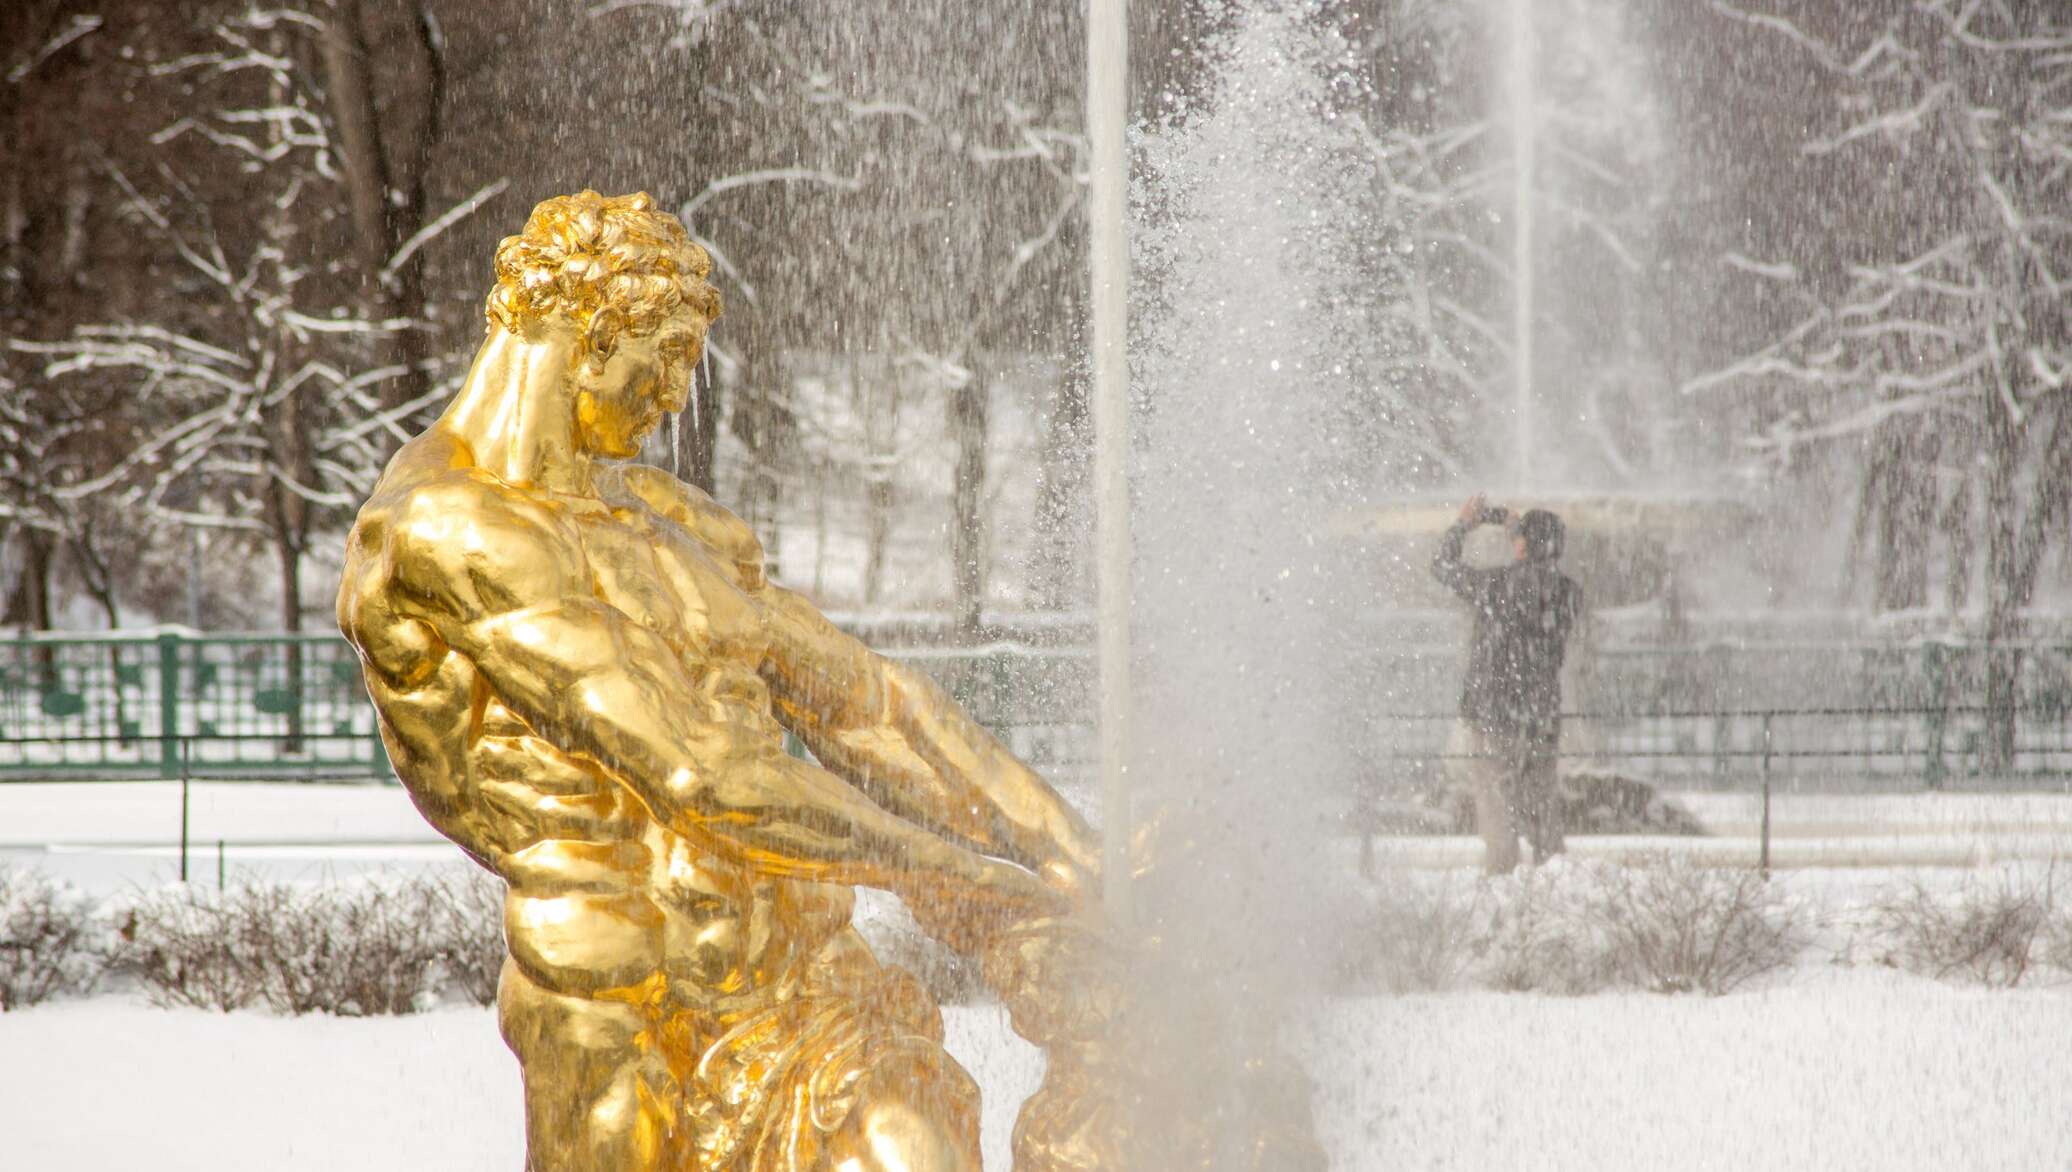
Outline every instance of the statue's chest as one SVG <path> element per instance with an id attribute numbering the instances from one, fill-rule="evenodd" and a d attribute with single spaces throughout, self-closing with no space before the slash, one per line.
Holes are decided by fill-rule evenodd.
<path id="1" fill-rule="evenodd" d="M 735 584 L 708 550 L 677 525 L 640 508 L 622 508 L 578 519 L 578 528 L 596 596 L 689 655 L 759 661 L 765 638 L 758 608 Z"/>

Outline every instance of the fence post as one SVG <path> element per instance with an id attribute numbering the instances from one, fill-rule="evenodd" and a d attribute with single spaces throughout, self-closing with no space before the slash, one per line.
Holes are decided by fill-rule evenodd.
<path id="1" fill-rule="evenodd" d="M 1712 723 L 1712 735 L 1714 755 L 1714 789 L 1725 789 L 1729 781 L 1729 754 L 1732 748 L 1732 729 L 1731 718 L 1724 714 L 1720 693 L 1730 685 L 1729 674 L 1732 662 L 1732 651 L 1724 645 L 1712 645 L 1705 653 L 1711 678 L 1711 687 L 1705 694 L 1709 696 L 1708 704 L 1715 712 Z"/>
<path id="2" fill-rule="evenodd" d="M 184 777 L 180 756 L 181 746 L 179 735 L 179 672 L 180 638 L 176 633 L 165 632 L 158 635 L 159 711 L 161 750 L 160 771 L 163 778 Z"/>
<path id="3" fill-rule="evenodd" d="M 1927 716 L 1927 739 L 1924 784 L 1927 789 L 1939 789 L 1947 776 L 1944 749 L 1948 703 L 1949 654 L 1946 646 L 1936 641 L 1922 645 L 1929 675 L 1930 692 Z"/>
<path id="4" fill-rule="evenodd" d="M 190 771 L 188 760 L 191 753 L 191 745 L 183 740 L 180 776 L 181 797 L 179 878 L 184 885 L 189 880 L 190 799 Z"/>
<path id="5" fill-rule="evenodd" d="M 1761 777 L 1762 795 L 1759 866 L 1760 872 L 1765 878 L 1769 877 L 1771 866 L 1771 808 L 1773 751 L 1772 714 L 1766 712 L 1762 719 L 1761 730 L 1763 749 L 1761 761 Z"/>

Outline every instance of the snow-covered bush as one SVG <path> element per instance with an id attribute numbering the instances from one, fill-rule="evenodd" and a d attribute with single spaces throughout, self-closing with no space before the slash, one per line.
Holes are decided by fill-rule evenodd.
<path id="1" fill-rule="evenodd" d="M 1784 899 L 1767 878 L 1752 870 L 1705 866 L 1684 856 L 1663 854 L 1636 865 L 1597 867 L 1588 910 L 1608 951 L 1607 960 L 1623 982 L 1658 992 L 1723 994 L 1753 978 L 1791 965 L 1810 939 L 1797 906 Z"/>
<path id="2" fill-rule="evenodd" d="M 1614 982 L 1618 972 L 1592 911 L 1598 897 L 1599 870 L 1561 858 L 1549 863 L 1489 879 L 1485 892 L 1488 910 L 1486 923 L 1475 945 L 1472 970 L 1481 982 L 1501 991 L 1537 991 L 1573 996 L 1602 990 Z"/>
<path id="3" fill-rule="evenodd" d="M 1339 973 L 1351 987 L 1397 993 L 1449 990 L 1465 983 L 1506 991 L 1540 991 L 1572 995 L 1602 990 L 1616 977 L 1602 933 L 1589 913 L 1595 898 L 1595 871 L 1564 861 L 1488 878 L 1406 872 L 1395 874 L 1373 893 L 1370 910 L 1336 962 Z"/>
<path id="4" fill-rule="evenodd" d="M 327 886 L 251 881 L 223 891 L 197 886 L 169 887 L 142 897 L 124 916 L 122 966 L 137 977 L 153 1003 L 228 1010 L 260 1004 L 287 1015 L 320 1012 L 351 1016 L 410 1013 L 428 1006 L 450 989 L 480 1004 L 493 1003 L 502 954 L 500 891 L 495 881 L 468 875 L 355 881 Z"/>
<path id="5" fill-rule="evenodd" d="M 1397 992 L 1449 989 L 1466 981 L 1502 991 L 1581 995 L 1621 986 L 1660 992 L 1724 993 L 1757 976 L 1791 965 L 1809 940 L 1801 912 L 1754 872 L 1710 867 L 1664 854 L 1625 864 L 1557 859 L 1547 864 L 1479 881 L 1470 889 L 1452 877 L 1402 874 L 1378 892 L 1372 912 L 1341 961 L 1340 970 L 1353 985 Z"/>
<path id="6" fill-rule="evenodd" d="M 494 1005 L 501 969 L 507 954 L 503 928 L 505 886 L 501 880 L 473 866 L 422 879 L 431 890 L 432 931 L 444 988 L 480 1006 Z"/>
<path id="7" fill-rule="evenodd" d="M 260 953 L 263 968 L 262 997 L 270 1009 L 289 1014 L 327 1012 L 349 1016 L 411 1013 L 434 999 L 441 952 L 434 925 L 442 903 L 431 885 L 415 880 L 396 883 L 371 882 L 315 888 L 256 885 L 246 888 L 240 901 L 245 940 Z"/>
<path id="8" fill-rule="evenodd" d="M 1352 934 L 1338 964 L 1342 977 L 1356 988 L 1377 988 L 1392 993 L 1446 990 L 1462 978 L 1469 962 L 1468 951 L 1481 927 L 1481 907 L 1474 889 L 1453 876 L 1427 876 L 1405 873 L 1380 890 L 1358 930 Z"/>
<path id="9" fill-rule="evenodd" d="M 2053 909 L 2054 876 L 2010 867 L 1992 875 L 1968 875 L 1954 893 L 1939 894 L 1917 880 L 1884 893 L 1873 910 L 1873 921 L 1885 948 L 1880 959 L 1899 968 L 1938 978 L 1960 976 L 1991 987 L 2014 987 L 2026 977 L 2042 955 L 2061 965 L 2072 958 L 2072 945 L 2057 946 L 2072 930 Z"/>
<path id="10" fill-rule="evenodd" d="M 2063 974 L 2072 977 L 2072 909 L 2054 901 L 2051 914 L 2046 917 L 2042 939 L 2043 961 Z"/>
<path id="11" fill-rule="evenodd" d="M 33 869 L 0 868 L 0 1012 L 35 1005 L 57 995 L 88 992 L 100 977 L 106 961 L 103 926 L 89 900 L 74 888 Z"/>
<path id="12" fill-rule="evenodd" d="M 235 914 L 232 895 L 185 884 L 145 893 L 119 915 L 121 945 L 115 958 L 118 969 L 138 980 L 153 1005 L 181 1006 L 228 1011 L 253 1005 L 261 995 L 261 973 L 255 956 L 247 952 L 237 930 L 245 918 Z"/>

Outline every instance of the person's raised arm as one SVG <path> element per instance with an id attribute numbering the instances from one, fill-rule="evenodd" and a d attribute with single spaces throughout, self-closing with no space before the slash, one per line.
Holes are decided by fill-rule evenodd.
<path id="1" fill-rule="evenodd" d="M 1020 908 L 1051 901 L 1032 875 L 953 845 L 879 808 L 838 778 L 785 754 L 773 738 L 704 710 L 687 668 L 663 638 L 592 595 L 571 534 L 545 507 L 478 484 L 443 493 L 420 489 L 386 536 L 394 589 L 452 650 L 471 660 L 491 690 L 541 736 L 563 750 L 595 761 L 638 796 L 667 828 L 766 873 L 896 890 L 949 888 Z"/>
<path id="2" fill-rule="evenodd" d="M 1483 494 L 1477 493 L 1465 502 L 1455 523 L 1445 531 L 1431 566 L 1432 574 L 1439 582 L 1465 601 L 1479 605 L 1483 602 L 1489 585 L 1496 576 L 1494 572 L 1467 565 L 1463 559 L 1465 541 L 1469 532 L 1491 517 Z"/>
<path id="3" fill-rule="evenodd" d="M 1044 873 L 1051 881 L 1082 890 L 1098 870 L 1100 849 L 1096 836 L 1076 811 L 1044 781 L 968 715 L 926 674 L 878 655 L 836 627 L 800 596 L 772 586 L 765 588 L 773 643 L 762 670 L 782 720 L 827 766 L 903 817 Z"/>

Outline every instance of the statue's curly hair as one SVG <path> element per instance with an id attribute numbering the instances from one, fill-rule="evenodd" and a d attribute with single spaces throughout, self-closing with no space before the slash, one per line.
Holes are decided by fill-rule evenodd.
<path id="1" fill-rule="evenodd" d="M 711 322 L 722 312 L 720 295 L 706 280 L 712 263 L 674 215 L 658 210 L 647 192 L 611 197 L 588 190 L 539 202 L 520 234 L 503 238 L 495 257 L 497 282 L 485 301 L 490 325 L 523 334 L 525 325 L 557 313 L 577 325 L 586 357 L 600 362 L 612 353 L 621 335 L 645 336 L 680 323 L 695 354 Z"/>

